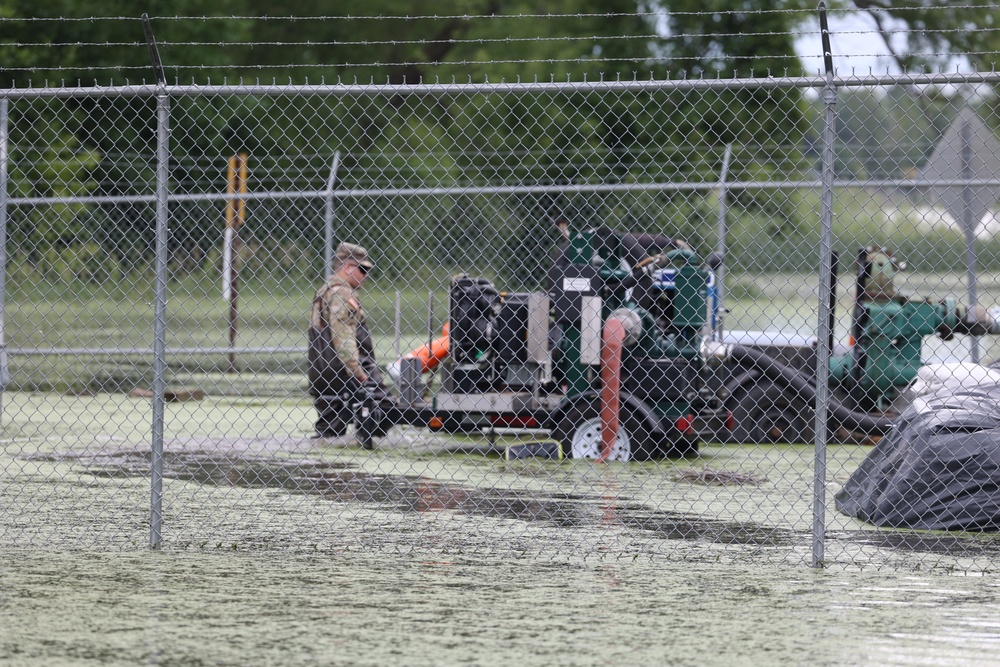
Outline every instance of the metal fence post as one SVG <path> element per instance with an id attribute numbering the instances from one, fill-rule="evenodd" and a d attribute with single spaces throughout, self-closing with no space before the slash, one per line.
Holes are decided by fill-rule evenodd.
<path id="1" fill-rule="evenodd" d="M 9 379 L 9 372 L 5 333 L 6 295 L 7 256 L 6 248 L 7 244 L 8 194 L 8 133 L 9 101 L 6 97 L 0 100 L 0 426 L 3 422 L 3 395 Z"/>
<path id="2" fill-rule="evenodd" d="M 721 310 L 725 303 L 725 265 L 726 243 L 729 207 L 728 202 L 728 189 L 726 182 L 732 151 L 732 144 L 726 144 L 717 187 L 718 206 L 717 217 L 717 251 L 720 261 L 719 266 L 715 270 L 715 288 L 714 301 L 712 305 L 711 328 L 713 340 L 722 341 L 723 337 L 723 314 Z"/>
<path id="3" fill-rule="evenodd" d="M 829 376 L 831 325 L 830 321 L 833 265 L 832 229 L 835 152 L 836 110 L 837 92 L 833 79 L 832 55 L 825 3 L 820 1 L 819 8 L 826 77 L 826 84 L 822 93 L 824 105 L 824 126 L 822 139 L 821 205 L 819 305 L 816 382 L 814 476 L 812 547 L 811 567 L 822 567 L 824 558 L 826 487 L 826 450 L 828 424 Z"/>
<path id="4" fill-rule="evenodd" d="M 165 78 L 147 15 L 143 14 L 143 24 L 157 81 L 156 100 L 157 119 L 155 223 L 155 272 L 153 364 L 153 399 L 152 408 L 150 548 L 159 549 L 161 544 L 164 449 L 164 429 L 166 390 L 166 313 L 169 175 L 169 126 L 170 100 L 166 91 Z"/>
<path id="5" fill-rule="evenodd" d="M 150 545 L 154 549 L 160 548 L 162 517 L 162 494 L 166 376 L 166 302 L 168 215 L 168 146 L 169 98 L 163 91 L 157 94 L 157 132 L 155 270 L 153 365 L 154 376 L 153 380 L 152 451 Z"/>
<path id="6" fill-rule="evenodd" d="M 962 203 L 961 226 L 963 230 L 966 244 L 966 259 L 968 302 L 967 307 L 970 312 L 974 312 L 978 304 L 977 254 L 976 249 L 976 228 L 978 223 L 973 214 L 973 192 L 967 182 L 962 188 Z M 966 121 L 961 127 L 961 137 L 962 143 L 960 151 L 961 161 L 960 178 L 966 182 L 974 178 L 972 163 L 971 126 Z M 979 336 L 969 335 L 970 361 L 976 364 L 980 363 L 980 351 Z"/>
<path id="7" fill-rule="evenodd" d="M 324 195 L 324 278 L 332 274 L 334 233 L 333 234 L 334 210 L 334 193 L 341 152 L 337 151 L 334 155 L 329 174 Z"/>

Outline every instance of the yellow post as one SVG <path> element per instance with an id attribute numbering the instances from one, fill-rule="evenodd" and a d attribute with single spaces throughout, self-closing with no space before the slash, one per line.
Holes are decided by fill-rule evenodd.
<path id="1" fill-rule="evenodd" d="M 238 231 L 245 221 L 245 201 L 243 195 L 247 194 L 247 155 L 243 153 L 229 158 L 227 172 L 227 204 L 225 210 L 225 230 L 223 260 L 224 295 L 229 303 L 229 373 L 236 373 L 236 357 L 235 348 L 238 326 L 238 276 L 237 263 L 239 251 L 239 238 Z"/>

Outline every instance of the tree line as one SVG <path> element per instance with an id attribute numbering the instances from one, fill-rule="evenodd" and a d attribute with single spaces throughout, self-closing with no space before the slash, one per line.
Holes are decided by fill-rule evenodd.
<path id="1" fill-rule="evenodd" d="M 236 152 L 249 154 L 254 191 L 320 190 L 339 153 L 339 185 L 346 189 L 469 186 L 469 196 L 371 197 L 337 201 L 337 235 L 351 232 L 383 253 L 387 275 L 405 275 L 416 265 L 458 267 L 483 264 L 527 287 L 536 278 L 530 262 L 555 243 L 555 218 L 682 235 L 711 246 L 712 197 L 676 191 L 578 195 L 475 195 L 476 186 L 711 182 L 718 176 L 726 145 L 733 147 L 729 180 L 790 179 L 812 174 L 821 112 L 800 90 L 733 87 L 723 91 L 623 93 L 612 97 L 583 91 L 540 95 L 425 95 L 175 97 L 171 102 L 171 191 L 180 194 L 225 191 L 225 161 Z M 272 2 L 216 0 L 207 11 L 201 0 L 152 0 L 145 4 L 170 82 L 412 83 L 442 81 L 548 81 L 553 74 L 573 80 L 724 76 L 739 79 L 767 73 L 803 74 L 792 43 L 798 27 L 815 14 L 812 0 L 747 0 L 736 7 L 723 0 L 576 0 L 553 16 L 542 0 L 445 0 L 426 15 L 406 0 L 301 1 L 277 19 Z M 154 185 L 155 103 L 150 97 L 89 97 L 14 102 L 11 111 L 11 189 L 15 197 L 150 194 Z M 124 0 L 0 1 L 0 87 L 111 84 L 152 81 L 148 53 L 134 4 Z M 141 266 L 152 250 L 152 207 L 144 204 L 21 206 L 10 213 L 12 253 L 46 268 L 70 257 L 104 267 L 110 258 L 125 270 Z M 919 99 L 902 90 L 846 92 L 840 118 L 845 149 L 837 158 L 841 174 L 894 177 L 899 167 L 918 165 L 929 138 L 943 131 L 952 111 L 952 98 Z M 888 8 L 859 0 L 833 5 L 869 12 L 888 36 L 894 20 L 912 26 L 911 39 L 932 41 L 933 53 L 965 52 L 979 66 L 996 55 L 995 32 L 955 30 L 975 20 L 992 21 L 992 2 L 962 9 L 945 2 L 899 2 Z M 290 199 L 251 206 L 246 233 L 253 241 L 309 250 L 311 272 L 322 258 L 322 201 Z M 173 249 L 210 262 L 222 232 L 219 204 L 180 203 L 172 211 L 171 242 Z M 807 221 L 797 194 L 767 190 L 736 193 L 736 209 L 768 220 L 765 229 L 779 243 L 798 234 Z M 902 67 L 912 69 L 933 64 L 902 52 L 894 55 Z M 904 156 L 877 153 L 892 142 L 911 147 Z"/>

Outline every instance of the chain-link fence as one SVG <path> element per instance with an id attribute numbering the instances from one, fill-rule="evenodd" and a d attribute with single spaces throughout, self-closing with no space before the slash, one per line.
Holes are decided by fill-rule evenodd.
<path id="1" fill-rule="evenodd" d="M 995 73 L 879 74 L 821 70 L 812 76 L 784 71 L 724 78 L 623 75 L 639 62 L 660 73 L 655 54 L 625 58 L 618 47 L 647 48 L 635 32 L 589 38 L 581 56 L 570 37 L 502 38 L 502 17 L 443 16 L 470 29 L 427 42 L 391 36 L 404 21 L 364 19 L 387 36 L 316 44 L 354 63 L 340 48 L 496 45 L 518 53 L 505 59 L 456 55 L 433 61 L 442 78 L 410 81 L 398 73 L 428 62 L 398 50 L 387 80 L 182 83 L 159 70 L 156 84 L 17 86 L 26 74 L 60 69 L 49 61 L 7 73 L 11 86 L 0 92 L 0 312 L 3 446 L 0 450 L 0 543 L 67 547 L 385 550 L 484 557 L 766 559 L 795 563 L 993 569 L 1000 492 L 996 351 L 997 196 L 1000 192 Z M 572 15 L 578 22 L 635 20 L 670 44 L 661 11 L 642 15 Z M 218 46 L 193 39 L 160 45 L 165 54 Z M 155 65 L 160 51 L 152 39 L 103 47 L 150 50 Z M 568 75 L 517 78 L 542 66 Z M 751 50 L 750 68 L 775 64 Z M 737 12 L 683 16 L 737 20 Z M 518 16 L 521 25 L 548 22 L 548 16 Z M 176 18 L 171 35 L 197 20 Z M 285 21 L 256 21 L 277 31 Z"/>

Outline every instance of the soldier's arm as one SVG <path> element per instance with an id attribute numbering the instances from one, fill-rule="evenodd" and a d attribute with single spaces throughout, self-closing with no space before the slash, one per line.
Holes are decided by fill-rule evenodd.
<path id="1" fill-rule="evenodd" d="M 357 344 L 356 335 L 358 325 L 357 312 L 346 300 L 337 295 L 330 300 L 330 315 L 329 319 L 331 332 L 332 345 L 350 373 L 360 382 L 364 382 L 368 379 L 361 363 Z"/>

